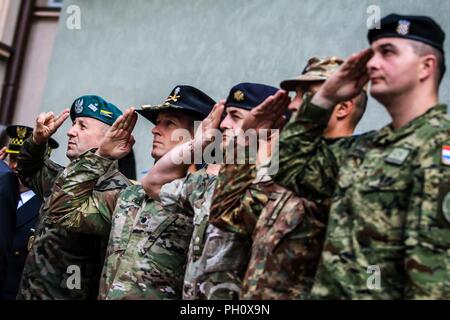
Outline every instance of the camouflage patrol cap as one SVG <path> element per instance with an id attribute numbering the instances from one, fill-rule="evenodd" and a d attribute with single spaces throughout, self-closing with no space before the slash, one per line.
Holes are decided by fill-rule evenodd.
<path id="1" fill-rule="evenodd" d="M 298 77 L 291 79 L 285 80 L 280 83 L 280 87 L 285 90 L 290 91 L 295 91 L 296 87 L 300 84 L 307 82 L 321 82 L 327 80 L 333 72 L 337 70 L 344 61 L 344 60 L 338 57 L 334 56 L 321 59 L 316 57 L 310 58 L 306 66 Z"/>

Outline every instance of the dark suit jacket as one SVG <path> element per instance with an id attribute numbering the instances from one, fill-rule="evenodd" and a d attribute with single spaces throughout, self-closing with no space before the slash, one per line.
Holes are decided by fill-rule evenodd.
<path id="1" fill-rule="evenodd" d="M 17 210 L 16 222 L 11 251 L 8 256 L 7 265 L 6 277 L 3 290 L 4 299 L 11 300 L 15 300 L 18 292 L 20 281 L 28 251 L 28 242 L 30 237 L 34 234 L 32 230 L 36 228 L 36 225 L 39 214 L 39 210 L 42 203 L 36 195 L 35 195 Z"/>
<path id="2" fill-rule="evenodd" d="M 14 173 L 10 169 L 1 159 L 0 162 L 0 289 L 2 289 L 5 282 L 7 270 L 8 256 L 11 251 L 16 221 L 15 219 L 19 193 L 19 185 L 18 180 Z M 3 299 L 3 290 L 0 290 L 0 299 Z"/>

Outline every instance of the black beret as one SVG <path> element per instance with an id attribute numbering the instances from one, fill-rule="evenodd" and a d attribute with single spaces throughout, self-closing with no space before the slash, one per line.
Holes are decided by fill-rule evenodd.
<path id="1" fill-rule="evenodd" d="M 422 42 L 434 47 L 444 53 L 444 47 L 445 33 L 439 25 L 432 18 L 425 16 L 411 16 L 405 15 L 391 14 L 381 19 L 379 29 L 374 28 L 368 31 L 368 39 L 370 44 L 371 44 L 378 39 L 382 38 L 391 37 L 409 39 Z"/>

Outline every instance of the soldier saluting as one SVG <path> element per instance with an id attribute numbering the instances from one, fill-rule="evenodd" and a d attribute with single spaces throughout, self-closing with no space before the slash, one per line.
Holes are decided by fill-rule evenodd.
<path id="1" fill-rule="evenodd" d="M 367 36 L 372 47 L 351 56 L 324 84 L 314 97 L 306 100 L 295 122 L 289 124 L 280 139 L 280 170 L 275 178 L 277 182 L 295 190 L 300 190 L 302 168 L 317 162 L 321 167 L 337 166 L 339 171 L 328 223 L 325 243 L 312 291 L 313 298 L 350 299 L 448 299 L 450 295 L 449 279 L 450 217 L 449 185 L 450 173 L 448 152 L 450 123 L 445 105 L 439 104 L 438 89 L 445 71 L 443 43 L 446 35 L 432 18 L 420 16 L 402 16 L 393 14 L 381 19 L 381 28 L 370 30 Z M 335 104 L 356 96 L 370 79 L 370 94 L 385 106 L 392 119 L 391 123 L 375 133 L 361 136 L 339 157 L 311 157 L 303 152 L 305 146 L 317 143 Z M 378 271 L 379 279 L 373 283 L 369 271 Z M 288 161 L 294 157 L 299 160 L 294 166 Z M 326 177 L 316 176 L 324 182 Z M 294 148 L 302 143 L 303 148 Z"/>

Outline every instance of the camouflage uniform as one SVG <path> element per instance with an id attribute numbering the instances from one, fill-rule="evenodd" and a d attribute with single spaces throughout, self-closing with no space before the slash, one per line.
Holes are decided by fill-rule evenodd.
<path id="1" fill-rule="evenodd" d="M 40 211 L 34 238 L 34 242 L 29 242 L 29 252 L 22 276 L 18 299 L 95 299 L 98 292 L 98 283 L 103 263 L 103 257 L 106 241 L 104 237 L 96 235 L 77 234 L 51 224 L 48 219 L 52 202 L 52 194 L 56 188 L 54 184 L 57 179 L 62 177 L 63 168 L 48 159 L 46 145 L 34 145 L 29 138 L 24 144 L 19 156 L 18 169 L 19 175 L 23 183 L 34 191 L 43 202 Z M 100 181 L 95 186 L 95 190 L 100 194 L 107 196 L 116 189 L 125 187 L 129 181 L 119 173 L 116 164 L 105 173 Z M 68 289 L 67 284 L 72 283 L 70 266 L 78 266 L 81 274 L 81 288 Z"/>
<path id="2" fill-rule="evenodd" d="M 183 299 L 233 299 L 238 298 L 243 274 L 245 270 L 245 255 L 249 247 L 249 241 L 237 234 L 223 231 L 208 223 L 209 211 L 215 184 L 215 176 L 207 175 L 205 168 L 194 173 L 188 174 L 185 178 L 172 181 L 162 187 L 160 194 L 161 203 L 165 209 L 174 212 L 181 210 L 194 215 L 194 229 L 188 253 L 188 259 L 183 288 Z"/>
<path id="3" fill-rule="evenodd" d="M 140 185 L 131 186 L 121 190 L 116 189 L 113 196 L 106 197 L 93 190 L 98 180 L 116 162 L 97 156 L 91 151 L 85 154 L 66 168 L 64 175 L 57 183 L 58 188 L 54 191 L 51 221 L 71 231 L 93 234 L 110 234 L 105 263 L 101 277 L 99 299 L 181 299 L 182 279 L 186 262 L 187 249 L 192 232 L 192 217 L 175 212 L 170 213 L 162 209 L 160 204 L 148 197 Z"/>
<path id="4" fill-rule="evenodd" d="M 374 133 L 354 138 L 347 148 L 327 148 L 320 136 L 332 112 L 312 105 L 308 98 L 302 108 L 303 115 L 290 123 L 288 128 L 282 132 L 280 143 L 280 170 L 274 178 L 277 182 L 300 193 L 304 187 L 302 174 L 310 167 L 317 167 L 316 171 L 309 171 L 306 186 L 317 195 L 328 193 L 336 187 L 330 212 L 325 243 L 315 280 L 312 293 L 314 298 L 351 299 L 371 299 L 450 298 L 450 229 L 449 186 L 450 170 L 441 158 L 441 149 L 450 143 L 449 134 L 450 124 L 445 105 L 438 105 L 401 128 L 395 130 L 389 125 Z M 330 186 L 326 182 L 334 178 L 327 169 L 332 166 L 340 168 L 337 183 Z M 373 287 L 372 271 L 378 269 L 381 273 L 381 288 Z M 312 154 L 307 150 L 315 150 Z"/>
<path id="5" fill-rule="evenodd" d="M 273 182 L 269 176 L 258 174 L 255 165 L 244 164 L 242 165 L 226 165 L 221 168 L 211 208 L 210 222 L 221 229 L 251 237 L 252 245 L 250 254 L 246 260 L 248 264 L 246 273 L 244 277 L 241 295 L 241 299 L 290 299 L 301 298 L 310 290 L 314 274 L 319 258 L 324 238 L 326 217 L 324 209 L 317 210 L 323 207 L 296 196 L 291 192 Z M 260 167 L 259 172 L 264 171 L 264 167 Z"/>
<path id="6" fill-rule="evenodd" d="M 327 214 L 337 174 L 337 166 L 330 166 L 325 168 L 330 178 L 325 182 L 329 189 L 316 191 L 315 185 L 318 181 L 309 178 L 321 169 L 312 163 L 308 165 L 297 182 L 303 182 L 298 192 L 303 196 L 299 197 L 292 192 L 274 183 L 269 176 L 262 174 L 268 164 L 264 164 L 257 169 L 251 165 L 225 165 L 219 175 L 216 191 L 211 209 L 211 223 L 225 230 L 243 234 L 252 238 L 252 249 L 244 279 L 241 297 L 245 299 L 298 299 L 307 296 L 310 291 L 323 244 Z M 288 91 L 295 91 L 299 85 L 324 82 L 344 61 L 336 56 L 322 59 L 313 57 L 308 62 L 301 75 L 293 79 L 283 81 L 279 86 Z M 338 139 L 324 139 L 319 142 L 334 148 L 334 144 L 342 146 L 346 143 L 351 143 L 351 139 L 344 140 Z M 321 149 L 310 148 L 303 150 L 309 154 L 322 151 Z M 308 201 L 307 198 L 315 200 L 315 202 Z"/>

